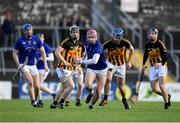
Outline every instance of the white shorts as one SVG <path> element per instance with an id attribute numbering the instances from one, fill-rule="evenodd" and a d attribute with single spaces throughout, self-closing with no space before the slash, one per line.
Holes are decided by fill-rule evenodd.
<path id="1" fill-rule="evenodd" d="M 120 66 L 113 65 L 113 64 L 107 61 L 108 69 L 108 70 L 112 69 L 112 73 L 115 74 L 113 75 L 121 78 L 125 78 L 126 72 L 126 64 L 124 64 Z"/>
<path id="2" fill-rule="evenodd" d="M 49 69 L 47 72 L 43 69 L 44 70 L 38 70 L 39 75 L 43 77 L 44 81 L 46 79 L 49 73 Z"/>
<path id="3" fill-rule="evenodd" d="M 107 72 L 108 68 L 106 67 L 105 69 L 101 70 L 95 70 L 88 68 L 87 69 L 86 73 L 87 72 L 88 73 L 89 72 L 93 72 L 97 74 L 99 76 L 103 75 L 107 75 Z"/>
<path id="4" fill-rule="evenodd" d="M 72 77 L 73 80 L 74 78 L 77 79 L 81 77 L 83 77 L 83 72 L 81 71 L 82 72 L 76 71 L 74 71 L 60 68 L 56 68 L 56 72 L 59 79 L 61 80 L 63 80 L 61 79 L 66 80 L 66 78 Z"/>
<path id="5" fill-rule="evenodd" d="M 32 76 L 37 75 L 38 75 L 38 71 L 36 65 L 31 65 L 33 66 L 27 65 L 26 64 L 23 68 L 24 71 L 26 72 L 30 72 L 30 73 Z"/>
<path id="6" fill-rule="evenodd" d="M 167 67 L 165 66 L 161 66 L 161 67 L 157 69 L 157 67 L 156 69 L 154 65 L 152 68 L 151 66 L 149 70 L 150 76 L 149 74 L 150 78 L 150 81 L 157 80 L 160 78 L 158 77 L 167 76 Z"/>

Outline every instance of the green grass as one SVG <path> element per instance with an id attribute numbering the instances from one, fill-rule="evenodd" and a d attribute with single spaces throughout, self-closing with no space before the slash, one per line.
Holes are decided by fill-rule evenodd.
<path id="1" fill-rule="evenodd" d="M 51 101 L 45 101 L 45 107 L 43 108 L 32 108 L 29 100 L 0 100 L 0 122 L 14 122 L 12 121 L 21 122 L 35 122 L 33 121 L 42 122 L 73 122 L 71 121 L 78 122 L 116 122 L 120 121 L 133 122 L 175 122 L 180 121 L 180 103 L 178 102 L 174 102 L 169 110 L 164 110 L 163 107 L 163 103 L 161 102 L 139 102 L 138 104 L 134 105 L 131 106 L 131 110 L 125 110 L 122 105 L 120 101 L 111 101 L 107 106 L 103 107 L 98 106 L 98 104 L 95 105 L 93 110 L 88 110 L 88 105 L 84 103 L 81 107 L 76 107 L 74 102 L 71 102 L 69 107 L 65 107 L 65 109 L 55 109 L 53 110 L 49 108 Z"/>

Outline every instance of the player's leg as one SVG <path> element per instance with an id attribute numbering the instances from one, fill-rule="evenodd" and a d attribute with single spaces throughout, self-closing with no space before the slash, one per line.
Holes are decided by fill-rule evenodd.
<path id="1" fill-rule="evenodd" d="M 40 89 L 38 97 L 38 101 L 37 106 L 39 107 L 43 107 L 44 105 L 42 99 L 41 90 L 41 86 L 43 83 L 44 79 L 42 74 L 40 73 L 39 72 L 39 77 Z"/>
<path id="2" fill-rule="evenodd" d="M 160 89 L 159 90 L 159 85 L 158 80 L 152 80 L 150 83 L 152 91 L 157 94 L 161 96 L 162 96 L 162 93 Z"/>
<path id="3" fill-rule="evenodd" d="M 104 86 L 105 81 L 106 83 L 107 69 L 103 70 L 102 70 L 98 73 L 97 78 L 97 84 L 96 91 L 93 95 L 93 98 L 89 107 L 91 110 L 93 107 L 93 106 L 98 100 L 101 94 L 102 90 Z"/>
<path id="4" fill-rule="evenodd" d="M 70 104 L 71 96 L 71 92 L 67 97 L 65 101 L 65 105 L 67 108 Z"/>
<path id="5" fill-rule="evenodd" d="M 113 75 L 112 70 L 108 70 L 107 74 L 107 78 L 104 86 L 104 96 L 102 100 L 99 105 L 102 106 L 106 105 L 108 100 L 108 95 L 111 88 L 111 84 Z"/>
<path id="6" fill-rule="evenodd" d="M 86 96 L 86 101 L 84 102 L 89 103 L 91 101 L 93 94 L 93 89 L 92 85 L 96 78 L 96 73 L 92 71 L 94 70 L 88 69 L 87 69 L 85 76 L 85 85 L 86 89 L 89 93 L 87 97 Z"/>
<path id="7" fill-rule="evenodd" d="M 23 69 L 23 73 L 26 80 L 27 78 L 28 84 L 28 91 L 31 101 L 32 106 L 35 107 L 37 106 L 37 103 L 35 101 L 35 97 L 34 90 L 33 85 L 34 87 L 33 83 L 33 79 L 30 72 L 29 67 L 30 66 L 25 65 Z"/>
<path id="8" fill-rule="evenodd" d="M 53 109 L 57 108 L 61 97 L 63 93 L 65 88 L 66 88 L 65 85 L 65 83 L 61 83 L 59 91 L 57 92 L 55 98 L 53 102 L 50 106 L 51 109 Z"/>
<path id="9" fill-rule="evenodd" d="M 120 92 L 120 93 L 122 97 L 122 102 L 124 106 L 125 109 L 130 109 L 130 107 L 126 98 L 126 94 L 125 83 L 125 78 L 123 77 L 124 78 L 119 77 L 119 81 L 118 85 Z"/>
<path id="10" fill-rule="evenodd" d="M 44 81 L 47 77 L 49 73 L 49 71 L 45 72 L 45 70 L 41 71 L 43 72 L 39 72 L 40 82 L 40 90 L 52 96 L 53 98 L 54 99 L 56 95 L 57 94 L 53 93 L 53 91 L 47 87 L 46 87 L 43 85 Z"/>
<path id="11" fill-rule="evenodd" d="M 63 93 L 61 97 L 61 99 L 59 103 L 59 108 L 64 108 L 64 103 L 66 99 L 72 91 L 73 90 L 75 86 L 74 82 L 72 78 L 72 75 L 67 81 L 65 84 L 66 88 L 65 88 Z"/>
<path id="12" fill-rule="evenodd" d="M 39 99 L 38 98 L 39 93 L 40 89 L 39 75 L 36 65 L 32 65 L 34 66 L 30 66 L 31 71 L 30 69 L 31 73 L 31 75 L 33 79 L 34 86 L 35 96 L 35 100 Z"/>
<path id="13" fill-rule="evenodd" d="M 159 78 L 159 86 L 161 90 L 164 101 L 165 105 L 164 103 L 164 108 L 167 109 L 168 109 L 169 104 L 168 103 L 168 94 L 165 83 L 166 78 L 167 77 L 163 76 Z"/>
<path id="14" fill-rule="evenodd" d="M 84 78 L 83 73 L 81 70 L 81 74 L 76 75 L 75 73 L 76 77 L 75 75 L 74 80 L 75 78 L 74 82 L 75 80 L 78 85 L 78 88 L 76 96 L 76 106 L 81 106 L 81 102 L 80 101 L 82 93 L 83 87 L 83 80 Z"/>

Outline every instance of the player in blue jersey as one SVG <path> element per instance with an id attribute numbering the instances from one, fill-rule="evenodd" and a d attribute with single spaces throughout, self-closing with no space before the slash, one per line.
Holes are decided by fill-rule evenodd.
<path id="1" fill-rule="evenodd" d="M 45 66 L 45 70 L 48 71 L 48 68 L 46 60 L 46 54 L 43 46 L 41 41 L 40 41 L 39 37 L 33 35 L 33 28 L 31 24 L 27 23 L 23 25 L 23 29 L 24 35 L 19 38 L 16 43 L 14 47 L 13 53 L 13 57 L 16 64 L 18 68 L 21 68 L 26 58 L 28 58 L 28 62 L 21 70 L 23 73 L 28 82 L 29 87 L 28 89 L 31 100 L 31 103 L 33 107 L 36 107 L 37 105 L 37 98 L 39 94 L 40 87 L 39 80 L 39 76 L 36 65 L 36 53 L 39 49 L 40 50 Z"/>
<path id="2" fill-rule="evenodd" d="M 41 93 L 41 91 L 46 92 L 46 93 L 51 95 L 53 98 L 54 99 L 56 95 L 52 90 L 44 86 L 43 85 L 44 81 L 47 77 L 49 73 L 49 69 L 48 71 L 45 71 L 44 63 L 42 58 L 41 55 L 40 50 L 38 50 L 37 54 L 36 52 L 37 60 L 37 67 L 39 75 L 40 86 L 40 90 L 41 90 L 39 94 L 38 107 L 43 107 L 43 103 Z M 48 66 L 50 66 L 50 62 L 53 62 L 54 60 L 54 56 L 52 50 L 50 46 L 44 42 L 45 38 L 44 40 L 44 35 L 43 33 L 39 33 L 38 36 L 40 38 L 46 53 L 47 61 Z"/>
<path id="3" fill-rule="evenodd" d="M 96 30 L 92 29 L 91 29 L 87 31 L 87 36 L 86 34 L 87 41 L 83 44 L 85 44 L 86 52 L 86 58 L 81 58 L 74 60 L 77 62 L 75 63 L 83 64 L 87 65 L 87 69 L 85 77 L 85 84 L 86 88 L 89 93 L 89 94 L 86 99 L 86 103 L 90 103 L 89 108 L 90 109 L 92 109 L 94 104 L 97 102 L 101 94 L 101 92 L 103 88 L 104 84 L 106 80 L 107 70 L 106 58 L 105 56 L 103 47 L 101 43 L 97 39 L 97 34 Z M 93 86 L 92 88 L 93 83 L 97 78 L 97 86 L 95 91 L 93 93 Z"/>

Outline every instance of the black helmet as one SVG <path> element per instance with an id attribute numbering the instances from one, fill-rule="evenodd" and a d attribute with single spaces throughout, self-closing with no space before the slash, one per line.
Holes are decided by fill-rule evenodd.
<path id="1" fill-rule="evenodd" d="M 158 34 L 158 29 L 153 27 L 154 28 L 149 28 L 147 32 L 147 33 L 154 32 Z"/>
<path id="2" fill-rule="evenodd" d="M 75 31 L 79 32 L 79 30 L 80 30 L 78 26 L 72 26 L 69 28 L 69 32 L 74 32 Z"/>

